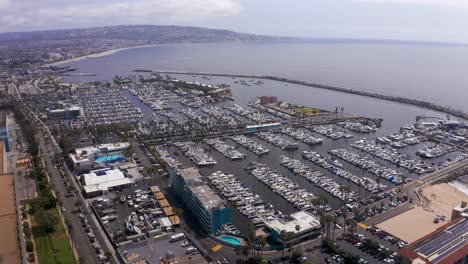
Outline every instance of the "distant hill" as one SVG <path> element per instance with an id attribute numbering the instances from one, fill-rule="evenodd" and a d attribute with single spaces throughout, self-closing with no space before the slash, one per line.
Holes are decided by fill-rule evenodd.
<path id="1" fill-rule="evenodd" d="M 76 29 L 53 30 L 26 32 L 0 33 L 0 68 L 15 68 L 33 65 L 38 65 L 65 60 L 113 49 L 155 44 L 184 43 L 242 42 L 249 42 L 296 41 L 301 39 L 294 38 L 267 36 L 240 33 L 228 30 L 224 30 L 181 26 L 141 25 L 123 25 L 121 26 L 112 26 Z"/>
<path id="2" fill-rule="evenodd" d="M 208 42 L 241 41 L 263 41 L 296 40 L 293 38 L 266 36 L 240 33 L 229 30 L 212 29 L 196 27 L 178 26 L 148 25 L 123 25 L 121 26 L 112 26 L 77 29 L 54 30 L 10 33 L 0 33 L 0 42 L 47 41 L 67 40 L 106 39 L 132 41 L 143 41 L 155 43 Z"/>

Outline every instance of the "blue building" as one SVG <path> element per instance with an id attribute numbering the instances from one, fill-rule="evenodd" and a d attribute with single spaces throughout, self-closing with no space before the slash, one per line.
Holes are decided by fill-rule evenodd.
<path id="1" fill-rule="evenodd" d="M 5 150 L 7 152 L 11 151 L 10 150 L 9 134 L 8 130 L 7 121 L 7 116 L 6 112 L 2 111 L 1 113 L 0 111 L 0 140 L 4 140 Z"/>
<path id="2" fill-rule="evenodd" d="M 176 169 L 172 170 L 171 177 L 171 189 L 182 202 L 185 206 L 196 218 L 201 227 L 206 233 L 213 234 L 224 224 L 231 224 L 231 210 L 225 205 L 225 201 L 218 195 L 203 181 L 199 172 L 196 168 L 190 167 L 191 168 Z"/>

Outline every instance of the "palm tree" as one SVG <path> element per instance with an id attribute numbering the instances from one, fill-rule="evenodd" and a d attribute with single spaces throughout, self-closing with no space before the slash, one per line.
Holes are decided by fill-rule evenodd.
<path id="1" fill-rule="evenodd" d="M 280 231 L 280 235 L 282 242 L 283 245 L 282 250 L 282 258 L 284 258 L 284 254 L 286 246 L 286 243 L 287 239 L 286 239 L 288 236 L 288 232 L 286 230 L 282 230 Z"/>
<path id="2" fill-rule="evenodd" d="M 336 225 L 338 222 L 338 221 L 337 217 L 333 216 L 332 217 L 332 221 L 333 225 L 332 230 L 332 240 L 336 239 L 335 238 L 335 231 Z"/>
<path id="3" fill-rule="evenodd" d="M 321 200 L 323 200 L 319 197 L 313 197 L 311 201 L 315 211 L 318 211 L 318 208 L 321 203 Z"/>
<path id="4" fill-rule="evenodd" d="M 351 227 L 354 222 L 352 219 L 348 218 L 346 218 L 345 221 L 345 225 L 351 229 Z"/>
<path id="5" fill-rule="evenodd" d="M 263 248 L 266 244 L 266 239 L 263 235 L 259 235 L 258 237 L 257 235 L 257 244 L 260 245 L 259 253 L 261 254 L 259 254 L 261 257 L 263 249 Z"/>
<path id="6" fill-rule="evenodd" d="M 342 214 L 343 220 L 344 226 L 343 224 L 344 231 L 344 235 L 346 235 L 346 230 L 347 224 L 346 226 L 346 221 L 348 214 L 347 210 L 345 210 L 347 209 L 343 210 Z"/>
<path id="7" fill-rule="evenodd" d="M 301 228 L 302 227 L 298 224 L 295 225 L 295 230 L 296 230 L 298 234 L 299 232 Z M 296 251 L 298 251 L 299 240 L 300 239 L 296 238 L 297 239 L 296 244 Z"/>
<path id="8" fill-rule="evenodd" d="M 250 248 L 250 250 L 253 250 L 252 255 L 255 256 L 255 228 L 252 221 L 250 220 L 249 219 L 248 226 L 248 245 Z"/>
<path id="9" fill-rule="evenodd" d="M 327 231 L 327 239 L 330 239 L 330 233 L 331 225 L 330 225 L 333 220 L 333 216 L 329 214 L 326 214 L 325 216 L 325 220 Z"/>
<path id="10" fill-rule="evenodd" d="M 324 232 L 326 224 L 325 217 L 324 215 L 321 215 L 319 220 L 320 222 L 320 229 L 321 233 L 322 241 L 324 240 Z"/>
<path id="11" fill-rule="evenodd" d="M 251 250 L 249 246 L 247 244 L 245 247 L 244 245 L 241 249 L 242 255 L 246 256 L 245 257 L 245 261 L 247 262 L 247 260 L 250 254 L 250 250 Z"/>

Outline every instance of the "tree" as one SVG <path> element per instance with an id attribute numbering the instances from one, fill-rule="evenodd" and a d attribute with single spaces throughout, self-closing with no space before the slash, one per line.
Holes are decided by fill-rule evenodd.
<path id="1" fill-rule="evenodd" d="M 348 218 L 346 218 L 345 221 L 345 226 L 351 228 L 352 225 L 354 221 L 352 219 Z"/>
<path id="2" fill-rule="evenodd" d="M 311 201 L 315 211 L 318 211 L 318 208 L 321 203 L 321 198 L 319 197 L 313 197 Z"/>
<path id="3" fill-rule="evenodd" d="M 298 234 L 301 229 L 301 226 L 297 224 L 295 226 L 295 230 L 296 230 Z M 296 251 L 298 251 L 298 247 L 299 243 L 300 242 L 298 238 L 297 237 L 296 246 Z"/>
<path id="4" fill-rule="evenodd" d="M 56 215 L 49 211 L 43 210 L 41 209 L 36 212 L 35 217 L 36 222 L 38 223 L 42 230 L 46 233 L 51 233 L 55 231 L 54 226 L 58 223 L 58 219 Z"/>
<path id="5" fill-rule="evenodd" d="M 244 246 L 241 248 L 241 252 L 243 256 L 244 254 L 245 260 L 246 262 L 250 254 L 250 248 L 247 244 L 246 246 Z"/>
<path id="6" fill-rule="evenodd" d="M 333 222 L 332 231 L 332 240 L 336 239 L 335 238 L 335 232 L 336 226 L 338 222 L 338 221 L 337 217 L 333 216 L 332 217 L 332 224 Z"/>
<path id="7" fill-rule="evenodd" d="M 283 245 L 282 250 L 282 258 L 284 258 L 284 256 L 286 245 L 286 241 L 288 240 L 286 240 L 288 232 L 286 230 L 282 230 L 280 231 L 280 235 L 282 242 Z"/>
<path id="8" fill-rule="evenodd" d="M 259 254 L 261 257 L 263 248 L 266 244 L 266 238 L 262 235 L 260 235 L 256 237 L 256 241 L 257 245 L 258 245 L 260 246 L 259 250 L 258 250 L 260 254 Z"/>
<path id="9" fill-rule="evenodd" d="M 255 253 L 255 227 L 252 221 L 250 220 L 249 219 L 248 226 L 248 232 L 247 236 L 248 240 L 248 245 L 249 245 L 251 250 L 253 250 L 252 254 L 254 257 Z"/>
<path id="10" fill-rule="evenodd" d="M 173 207 L 173 210 L 175 214 L 181 218 L 182 218 L 184 214 L 184 210 L 181 208 L 179 208 Z"/>
<path id="11" fill-rule="evenodd" d="M 346 227 L 347 227 L 346 223 L 346 219 L 348 215 L 348 213 L 346 209 L 344 210 L 343 210 L 342 214 L 344 226 L 343 225 L 344 230 L 343 234 L 346 235 Z"/>

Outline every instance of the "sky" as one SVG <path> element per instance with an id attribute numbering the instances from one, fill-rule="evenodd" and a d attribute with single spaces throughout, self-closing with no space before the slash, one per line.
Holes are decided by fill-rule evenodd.
<path id="1" fill-rule="evenodd" d="M 228 29 L 246 33 L 282 36 L 328 38 L 351 38 L 413 40 L 468 43 L 468 0 L 112 0 L 0 0 L 0 32 L 11 32 L 132 24 L 181 25 Z"/>

